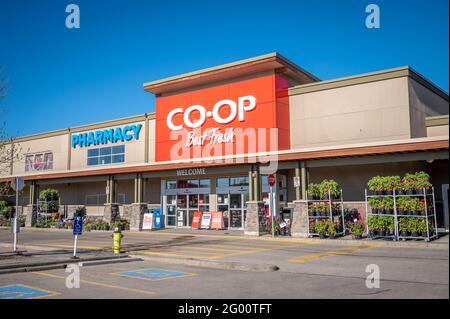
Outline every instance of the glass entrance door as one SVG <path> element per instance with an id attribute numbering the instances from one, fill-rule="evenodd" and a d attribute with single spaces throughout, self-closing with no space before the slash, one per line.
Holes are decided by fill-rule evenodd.
<path id="1" fill-rule="evenodd" d="M 198 211 L 209 211 L 209 194 L 188 194 L 184 195 L 177 195 L 177 227 L 190 227 L 191 225 L 194 213 Z"/>
<path id="2" fill-rule="evenodd" d="M 167 220 L 166 225 L 169 227 L 173 227 L 177 226 L 176 215 L 176 207 L 177 209 L 176 202 L 176 195 L 167 195 L 167 200 L 166 198 L 167 204 Z"/>
<path id="3" fill-rule="evenodd" d="M 190 195 L 177 195 L 177 227 L 180 227 L 187 226 L 188 221 L 186 217 L 187 217 L 187 210 L 188 196 Z"/>
<path id="4" fill-rule="evenodd" d="M 230 200 L 229 201 L 229 229 L 243 229 L 245 224 L 246 207 L 246 203 L 248 200 L 248 193 L 230 193 L 229 196 Z"/>

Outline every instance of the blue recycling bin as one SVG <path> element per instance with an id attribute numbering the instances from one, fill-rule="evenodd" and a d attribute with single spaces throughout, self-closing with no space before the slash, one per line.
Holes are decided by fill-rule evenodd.
<path id="1" fill-rule="evenodd" d="M 153 212 L 154 226 L 155 229 L 159 229 L 164 228 L 164 220 L 163 215 L 160 208 L 155 208 Z"/>

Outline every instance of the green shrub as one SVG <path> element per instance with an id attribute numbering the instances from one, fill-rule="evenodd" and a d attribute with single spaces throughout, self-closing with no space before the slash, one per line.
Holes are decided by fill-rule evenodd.
<path id="1" fill-rule="evenodd" d="M 327 234 L 328 228 L 328 224 L 326 220 L 321 220 L 323 221 L 317 221 L 315 224 L 315 232 L 320 235 L 323 235 Z"/>
<path id="2" fill-rule="evenodd" d="M 309 196 L 310 195 L 312 197 L 319 197 L 320 195 L 320 193 L 319 184 L 311 183 L 308 186 L 307 191 Z"/>
<path id="3" fill-rule="evenodd" d="M 51 213 L 56 212 L 58 212 L 59 208 L 59 194 L 58 190 L 49 188 L 49 189 L 42 190 L 39 195 L 39 200 L 41 201 L 40 206 L 40 210 Z"/>

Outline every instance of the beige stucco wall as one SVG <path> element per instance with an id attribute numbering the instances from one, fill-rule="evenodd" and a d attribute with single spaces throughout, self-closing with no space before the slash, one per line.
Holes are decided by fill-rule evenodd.
<path id="1" fill-rule="evenodd" d="M 442 136 L 449 136 L 449 125 L 441 125 L 437 126 L 431 126 L 426 128 L 426 135 L 427 137 Z"/>
<path id="2" fill-rule="evenodd" d="M 45 152 L 53 152 L 53 171 L 63 170 L 67 170 L 67 144 L 68 134 L 63 134 L 55 136 L 42 138 L 19 142 L 15 143 L 20 151 L 20 160 L 14 162 L 13 169 L 13 174 L 23 175 L 25 172 L 25 156 L 29 154 Z"/>
<path id="3" fill-rule="evenodd" d="M 410 132 L 408 102 L 408 77 L 398 78 L 361 84 L 290 96 L 291 124 L 291 147 L 295 149 L 310 147 L 348 144 L 366 142 L 410 138 Z"/>
<path id="4" fill-rule="evenodd" d="M 449 103 L 443 98 L 435 93 L 414 80 L 415 79 L 409 79 L 408 83 L 409 89 L 409 96 L 411 119 L 411 137 L 415 138 L 418 137 L 425 137 L 431 135 L 427 135 L 427 129 L 425 123 L 425 118 L 431 116 L 445 115 L 449 113 Z"/>
<path id="5" fill-rule="evenodd" d="M 110 146 L 126 145 L 125 148 L 125 164 L 134 164 L 143 163 L 145 159 L 145 132 L 144 121 L 141 122 L 137 122 L 129 123 L 129 125 L 134 124 L 141 124 L 142 126 L 139 135 L 139 140 L 135 140 L 134 138 L 130 141 L 113 143 L 109 143 L 104 145 L 100 145 L 81 148 L 77 147 L 71 151 L 71 169 L 80 169 L 87 168 L 87 150 L 92 149 Z M 121 125 L 119 126 L 107 126 L 94 130 L 80 132 L 74 133 L 79 134 L 91 132 L 98 130 L 121 127 L 125 125 Z M 92 166 L 89 167 L 107 167 L 120 165 L 124 165 L 123 163 L 121 164 L 104 165 Z"/>

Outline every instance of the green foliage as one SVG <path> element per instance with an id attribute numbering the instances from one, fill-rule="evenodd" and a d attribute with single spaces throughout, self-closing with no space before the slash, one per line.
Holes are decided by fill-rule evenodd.
<path id="1" fill-rule="evenodd" d="M 361 236 L 363 234 L 364 230 L 364 224 L 362 222 L 359 222 L 351 224 L 350 228 L 351 232 L 353 235 L 357 235 Z"/>
<path id="2" fill-rule="evenodd" d="M 328 228 L 328 224 L 326 220 L 321 220 L 323 221 L 317 221 L 315 224 L 315 232 L 320 235 L 323 235 L 327 234 Z"/>
<path id="3" fill-rule="evenodd" d="M 385 197 L 381 200 L 380 205 L 381 207 L 379 208 L 386 209 L 393 209 L 394 207 L 394 201 L 392 197 Z"/>
<path id="4" fill-rule="evenodd" d="M 308 186 L 307 191 L 310 196 L 315 197 L 319 197 L 320 195 L 320 193 L 319 184 L 311 183 Z"/>
<path id="5" fill-rule="evenodd" d="M 382 203 L 381 199 L 372 197 L 371 196 L 368 200 L 369 204 L 371 208 L 375 208 L 377 209 L 381 208 L 381 203 Z"/>
<path id="6" fill-rule="evenodd" d="M 432 185 L 429 180 L 430 176 L 425 172 L 421 171 L 413 174 L 411 173 L 407 173 L 403 178 L 401 186 L 403 190 L 410 190 L 426 188 L 431 187 Z"/>
<path id="7" fill-rule="evenodd" d="M 370 179 L 367 184 L 368 189 L 372 191 L 381 191 L 383 190 L 382 177 L 380 176 L 375 176 Z"/>
<path id="8" fill-rule="evenodd" d="M 330 235 L 336 235 L 337 231 L 337 229 L 336 225 L 333 221 L 329 219 L 329 220 L 326 221 L 327 229 L 326 233 Z"/>
<path id="9" fill-rule="evenodd" d="M 328 198 L 329 194 L 334 197 L 338 197 L 340 194 L 340 189 L 338 184 L 336 181 L 332 180 L 324 179 L 319 185 L 319 189 L 320 197 L 324 199 L 324 198 Z"/>
<path id="10" fill-rule="evenodd" d="M 7 202 L 3 200 L 0 200 L 0 217 L 9 217 L 8 211 L 9 213 L 9 208 L 10 208 Z"/>
<path id="11" fill-rule="evenodd" d="M 409 232 L 409 220 L 412 218 L 408 217 L 402 217 L 400 218 L 399 219 L 399 232 Z"/>
<path id="12" fill-rule="evenodd" d="M 49 213 L 58 212 L 59 208 L 59 194 L 58 190 L 49 188 L 49 189 L 42 190 L 39 195 L 39 200 L 41 201 L 40 206 L 40 210 L 44 211 Z"/>

